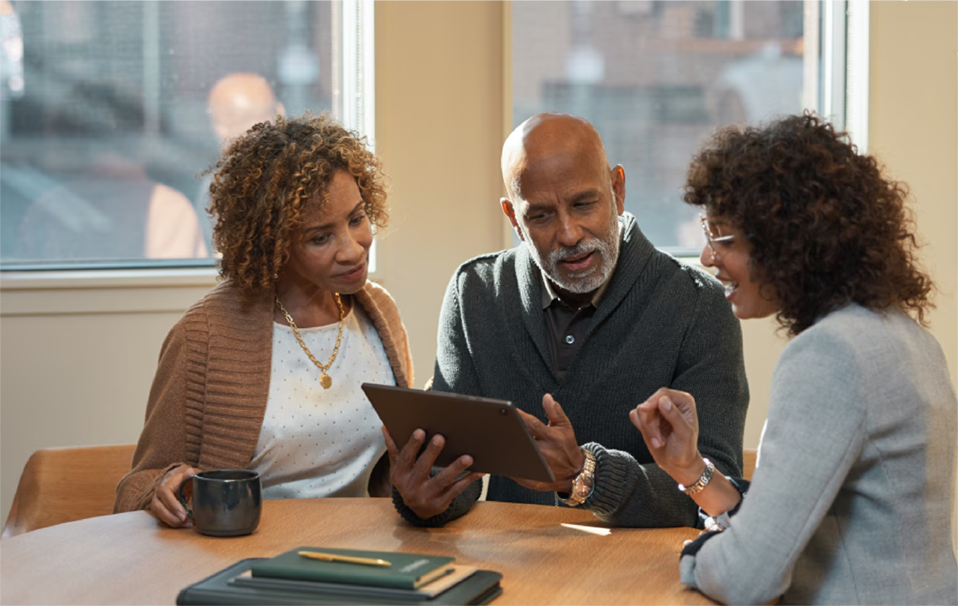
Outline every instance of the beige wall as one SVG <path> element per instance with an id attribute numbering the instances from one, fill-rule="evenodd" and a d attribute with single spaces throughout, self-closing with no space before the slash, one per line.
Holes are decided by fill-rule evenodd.
<path id="1" fill-rule="evenodd" d="M 391 223 L 380 242 L 377 277 L 398 301 L 410 338 L 417 386 L 422 386 L 433 373 L 438 315 L 446 284 L 457 266 L 468 258 L 502 248 L 502 215 L 498 205 L 501 187 L 498 159 L 502 138 L 502 5 L 495 2 L 379 2 L 376 7 L 377 31 L 377 150 L 391 179 Z"/>
<path id="2" fill-rule="evenodd" d="M 461 260 L 502 247 L 504 228 L 497 201 L 501 191 L 497 159 L 508 116 L 504 72 L 503 5 L 493 2 L 377 2 L 377 119 L 379 152 L 392 179 L 392 223 L 380 242 L 379 279 L 397 298 L 410 334 L 419 386 L 432 374 L 438 309 L 448 278 Z M 5 519 L 23 465 L 32 450 L 48 446 L 135 442 L 161 340 L 183 310 L 213 284 L 211 278 L 184 272 L 157 285 L 123 276 L 78 284 L 76 280 L 45 279 L 17 289 L 9 277 L 3 277 L 0 305 L 0 516 Z M 924 256 L 943 290 L 932 326 L 948 357 L 953 381 L 958 363 L 956 348 L 956 126 L 956 3 L 872 3 L 871 144 L 895 175 L 909 182 L 916 197 L 921 237 L 929 244 Z M 770 322 L 744 323 L 746 360 L 753 401 L 746 432 L 746 446 L 755 446 L 764 417 L 771 370 L 784 342 L 775 336 Z"/>
<path id="3" fill-rule="evenodd" d="M 956 230 L 958 223 L 958 75 L 958 2 L 871 2 L 871 44 L 869 150 L 882 160 L 891 174 L 909 184 L 913 195 L 919 234 L 925 246 L 921 257 L 938 285 L 937 310 L 931 315 L 932 329 L 947 355 L 953 384 L 958 384 L 958 241 Z"/>
<path id="4" fill-rule="evenodd" d="M 958 223 L 958 2 L 872 2 L 871 6 L 870 135 L 870 151 L 883 160 L 891 174 L 911 185 L 919 234 L 925 246 L 922 256 L 938 287 L 937 310 L 931 315 L 932 329 L 947 357 L 953 385 L 958 385 L 958 241 L 955 234 Z M 958 505 L 956 501 L 952 534 L 953 546 L 958 550 Z"/>

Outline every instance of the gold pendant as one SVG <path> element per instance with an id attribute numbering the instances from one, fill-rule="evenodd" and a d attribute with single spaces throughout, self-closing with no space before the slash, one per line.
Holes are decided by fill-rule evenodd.
<path id="1" fill-rule="evenodd" d="M 321 385 L 324 389 L 328 389 L 332 386 L 332 381 L 330 376 L 324 372 L 321 377 L 320 381 Z"/>

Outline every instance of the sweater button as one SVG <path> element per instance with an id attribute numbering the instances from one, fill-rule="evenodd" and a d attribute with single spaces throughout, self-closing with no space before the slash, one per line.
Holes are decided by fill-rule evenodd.
<path id="1" fill-rule="evenodd" d="M 570 345 L 574 343 L 575 339 L 573 335 L 567 335 L 565 338 L 566 343 Z"/>

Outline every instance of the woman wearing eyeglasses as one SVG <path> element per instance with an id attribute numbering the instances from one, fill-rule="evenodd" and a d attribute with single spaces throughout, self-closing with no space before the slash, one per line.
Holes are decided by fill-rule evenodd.
<path id="1" fill-rule="evenodd" d="M 709 531 L 684 548 L 680 564 L 682 581 L 725 603 L 763 603 L 780 597 L 782 603 L 892 604 L 955 604 L 958 599 L 958 570 L 952 544 L 958 404 L 941 347 L 925 328 L 933 283 L 916 265 L 913 226 L 905 206 L 906 186 L 883 177 L 874 157 L 859 155 L 844 136 L 808 113 L 782 119 L 763 128 L 728 129 L 718 133 L 695 158 L 689 171 L 685 200 L 702 208 L 707 241 L 700 260 L 726 285 L 726 295 L 739 319 L 775 317 L 791 338 L 774 372 L 767 419 L 752 483 L 722 476 L 699 452 L 694 395 L 663 388 L 629 414 L 657 462 L 701 508 Z"/>
<path id="2" fill-rule="evenodd" d="M 389 496 L 388 461 L 380 421 L 360 388 L 363 381 L 408 387 L 412 380 L 412 363 L 406 334 L 395 302 L 384 289 L 368 281 L 368 262 L 374 227 L 385 225 L 386 195 L 380 164 L 360 137 L 335 123 L 329 116 L 305 116 L 259 123 L 231 143 L 221 157 L 210 189 L 214 221 L 213 240 L 222 257 L 221 274 L 226 279 L 190 309 L 173 328 L 163 346 L 131 472 L 119 482 L 115 510 L 148 509 L 168 526 L 183 527 L 191 524 L 175 492 L 184 479 L 201 469 L 246 468 L 260 472 L 264 499 Z"/>

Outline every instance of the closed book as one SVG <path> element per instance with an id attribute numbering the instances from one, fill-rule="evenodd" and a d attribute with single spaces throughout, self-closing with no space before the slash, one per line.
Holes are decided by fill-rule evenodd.
<path id="1" fill-rule="evenodd" d="M 316 582 L 296 581 L 260 577 L 261 583 L 248 576 L 250 568 L 263 559 L 246 559 L 185 588 L 178 594 L 176 603 L 180 605 L 260 605 L 264 604 L 281 605 L 354 605 L 385 604 L 444 606 L 489 603 L 502 593 L 500 583 L 502 575 L 492 571 L 478 570 L 460 582 L 434 596 L 430 597 L 414 590 L 387 589 L 374 587 Z"/>
<path id="2" fill-rule="evenodd" d="M 251 569 L 253 577 L 267 577 L 366 586 L 415 589 L 451 572 L 454 558 L 397 552 L 361 551 L 357 550 L 311 547 L 300 547 L 283 554 L 254 564 Z M 327 554 L 371 561 L 384 561 L 389 564 L 384 566 L 344 561 L 327 561 L 301 556 L 300 552 Z"/>
<path id="3" fill-rule="evenodd" d="M 274 589 L 315 593 L 331 596 L 338 595 L 348 596 L 363 595 L 374 601 L 382 599 L 417 602 L 431 599 L 457 585 L 476 573 L 477 568 L 452 565 L 452 572 L 420 587 L 419 589 L 403 589 L 365 585 L 361 586 L 347 584 L 297 580 L 272 577 L 254 577 L 248 572 L 230 580 L 229 585 L 259 589 Z"/>

